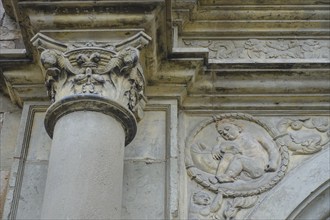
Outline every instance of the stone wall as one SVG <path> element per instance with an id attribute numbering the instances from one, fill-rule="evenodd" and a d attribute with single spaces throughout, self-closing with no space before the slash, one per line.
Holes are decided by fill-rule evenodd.
<path id="1" fill-rule="evenodd" d="M 20 123 L 21 111 L 20 109 L 11 103 L 10 99 L 2 94 L 0 94 L 0 164 L 1 180 L 0 184 L 1 188 L 0 195 L 0 213 L 2 214 L 5 199 L 6 195 L 10 172 L 13 161 L 14 153 L 16 148 L 16 144 L 19 124 Z"/>
<path id="2" fill-rule="evenodd" d="M 0 1 L 0 47 L 2 50 L 7 49 L 20 49 L 24 48 L 23 41 L 22 43 L 22 38 L 19 27 L 15 20 L 15 18 L 9 16 L 5 11 L 2 4 L 2 1 Z"/>
<path id="3" fill-rule="evenodd" d="M 122 219 L 156 219 L 173 218 L 178 217 L 178 201 L 177 150 L 176 139 L 177 108 L 176 101 L 155 100 L 151 100 L 146 108 L 145 117 L 139 125 L 138 134 L 134 141 L 125 148 L 124 171 L 123 192 Z M 16 151 L 10 176 L 10 180 L 5 208 L 3 218 L 18 218 L 39 219 L 44 192 L 48 165 L 51 140 L 45 130 L 43 122 L 47 103 L 26 103 L 23 110 L 22 117 L 22 124 L 19 129 L 18 142 L 16 147 Z"/>

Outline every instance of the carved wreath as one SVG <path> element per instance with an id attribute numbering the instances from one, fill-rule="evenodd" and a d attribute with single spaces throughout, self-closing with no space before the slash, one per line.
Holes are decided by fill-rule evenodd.
<path id="1" fill-rule="evenodd" d="M 265 124 L 251 115 L 239 113 L 231 113 L 229 114 L 221 114 L 203 122 L 194 130 L 186 142 L 185 161 L 187 172 L 191 179 L 207 189 L 216 193 L 217 194 L 221 194 L 226 197 L 246 197 L 260 194 L 270 189 L 278 183 L 284 176 L 288 166 L 289 160 L 289 155 L 286 146 L 280 144 L 274 141 L 275 135 L 269 127 Z M 276 154 L 278 158 L 278 162 L 276 164 L 276 168 L 273 164 L 273 171 L 267 164 L 268 173 L 257 175 L 255 175 L 253 179 L 245 181 L 237 181 L 233 178 L 220 174 L 220 177 L 216 174 L 201 168 L 193 158 L 194 150 L 192 146 L 196 146 L 196 136 L 207 127 L 212 124 L 215 124 L 219 133 L 229 141 L 220 141 L 220 145 L 226 144 L 229 145 L 218 150 L 219 153 L 210 152 L 208 153 L 213 153 L 213 158 L 220 161 L 225 159 L 227 154 L 227 163 L 231 163 L 234 159 L 239 160 L 244 157 L 244 151 L 240 150 L 239 146 L 235 146 L 235 138 L 220 129 L 228 129 L 226 128 L 218 128 L 229 122 L 233 122 L 233 127 L 238 122 L 245 123 L 247 127 L 250 124 L 266 134 L 273 147 L 269 150 Z M 208 154 L 202 151 L 206 148 L 203 144 L 198 144 L 202 148 L 201 155 Z M 262 141 L 256 141 L 251 136 L 251 140 L 255 143 L 263 145 Z M 253 134 L 251 131 L 245 131 L 245 135 Z M 256 174 L 258 174 L 256 169 Z"/>

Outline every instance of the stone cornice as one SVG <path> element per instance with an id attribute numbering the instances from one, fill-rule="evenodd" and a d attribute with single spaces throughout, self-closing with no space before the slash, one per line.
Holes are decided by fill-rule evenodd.
<path id="1" fill-rule="evenodd" d="M 255 1 L 226 1 L 228 0 L 216 1 L 193 0 L 189 1 L 177 1 L 172 6 L 172 15 L 174 31 L 173 36 L 173 43 L 172 56 L 183 58 L 197 57 L 204 58 L 206 63 L 279 63 L 312 63 L 317 62 L 324 63 L 328 63 L 330 43 L 329 34 L 329 13 L 330 5 L 325 2 L 310 0 L 302 2 L 294 0 L 284 1 L 267 1 L 263 2 Z"/>

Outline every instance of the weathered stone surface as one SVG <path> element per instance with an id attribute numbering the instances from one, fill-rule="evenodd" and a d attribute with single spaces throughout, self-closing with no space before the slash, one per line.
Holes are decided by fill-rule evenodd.
<path id="1" fill-rule="evenodd" d="M 0 94 L 0 171 L 1 175 L 0 184 L 0 216 L 2 216 L 4 206 L 6 199 L 8 189 L 9 177 L 11 168 L 14 158 L 17 141 L 18 128 L 20 123 L 21 110 L 11 103 L 9 99 L 2 94 Z"/>
<path id="2" fill-rule="evenodd" d="M 296 215 L 292 215 L 292 212 L 288 219 L 295 217 L 295 219 L 324 219 L 329 218 L 330 208 L 330 199 L 329 201 L 330 193 L 330 189 L 329 184 L 326 184 L 321 187 L 319 187 L 316 191 L 312 192 L 307 201 L 305 199 L 303 206 L 299 205 L 297 210 L 298 216 L 295 212 Z"/>
<path id="3" fill-rule="evenodd" d="M 187 181 L 188 192 L 187 197 L 189 218 L 207 219 L 212 218 L 243 218 L 254 219 L 255 217 L 247 217 L 249 210 L 258 204 L 269 208 L 273 214 L 266 215 L 268 219 L 276 218 L 280 215 L 275 215 L 276 210 L 282 210 L 285 205 L 278 209 L 273 209 L 273 202 L 265 203 L 258 199 L 274 193 L 278 198 L 285 196 L 277 194 L 277 190 L 283 190 L 285 195 L 286 189 L 275 188 L 283 183 L 288 175 L 293 175 L 297 172 L 303 172 L 299 166 L 315 158 L 315 168 L 320 169 L 328 169 L 327 165 L 317 166 L 317 156 L 312 157 L 313 154 L 324 154 L 329 151 L 330 141 L 329 137 L 330 123 L 328 116 L 288 116 L 284 117 L 274 116 L 262 117 L 262 120 L 244 113 L 223 113 L 225 114 L 214 115 L 208 119 L 203 120 L 199 114 L 186 116 L 188 134 L 185 144 L 185 164 L 187 173 L 191 180 Z M 306 184 L 317 186 L 321 186 L 329 176 L 315 179 L 313 185 L 306 176 Z M 304 184 L 292 183 L 293 188 L 301 187 L 300 191 L 309 188 Z M 264 218 L 263 208 L 255 208 L 257 213 L 261 212 L 258 218 Z M 278 219 L 287 219 L 288 213 Z M 318 171 L 315 175 L 319 176 L 322 171 Z M 287 197 L 288 201 L 295 196 Z"/>
<path id="4" fill-rule="evenodd" d="M 55 127 L 50 156 L 45 193 L 43 202 L 41 218 L 63 219 L 67 218 L 76 219 L 105 219 L 110 217 L 116 219 L 120 218 L 121 208 L 123 168 L 124 149 L 125 133 L 119 121 L 105 114 L 97 112 L 80 111 L 67 114 L 59 119 Z"/>
<path id="5" fill-rule="evenodd" d="M 14 49 L 15 47 L 15 43 L 12 41 L 0 41 L 0 48 L 5 49 Z"/>
<path id="6" fill-rule="evenodd" d="M 11 163 L 12 164 L 15 151 L 17 140 L 18 129 L 20 124 L 21 112 L 19 111 L 15 111 L 17 112 L 5 112 L 4 114 L 3 121 L 3 125 L 1 131 L 0 143 L 1 149 L 1 162 L 0 164 L 1 170 L 5 170 L 9 171 L 11 167 Z"/>
<path id="7" fill-rule="evenodd" d="M 78 45 L 76 49 L 90 41 L 100 44 L 112 43 L 116 45 L 124 39 L 143 31 L 153 38 L 152 42 L 141 51 L 141 68 L 145 70 L 146 84 L 146 94 L 149 100 L 143 121 L 139 122 L 138 136 L 125 150 L 125 158 L 122 211 L 122 218 L 177 219 L 255 219 L 287 219 L 301 218 L 328 219 L 329 205 L 326 199 L 329 192 L 328 162 L 329 134 L 329 5 L 327 1 L 309 0 L 273 0 L 265 1 L 225 0 L 125 1 L 85 1 L 78 4 L 74 1 L 19 1 L 3 0 L 16 10 L 28 52 L 34 60 L 38 60 L 38 54 L 32 49 L 30 40 L 34 34 L 40 33 L 55 40 L 52 45 L 61 51 L 63 44 L 56 44 L 60 41 L 67 45 Z M 38 178 L 37 173 L 24 172 L 24 151 L 29 159 L 26 164 L 35 164 L 47 159 L 48 148 L 42 124 L 43 113 L 36 112 L 35 118 L 22 123 L 28 134 L 19 136 L 20 146 L 14 162 L 5 211 L 6 216 L 16 217 L 16 211 L 22 217 L 26 211 L 33 218 L 38 218 L 40 207 L 24 203 L 15 189 L 20 183 L 28 180 L 27 174 Z M 20 105 L 29 100 L 41 100 L 45 98 L 44 76 L 35 64 L 24 65 L 15 53 L 2 50 L 0 54 L 1 67 L 11 99 Z M 79 58 L 71 55 L 70 60 L 75 68 L 78 60 L 84 72 L 71 77 L 66 83 L 67 92 L 73 94 L 99 92 L 103 89 L 103 83 L 85 79 L 97 75 L 81 65 L 95 65 L 97 58 L 91 51 L 85 52 Z M 57 71 L 46 58 L 49 84 L 56 85 Z M 40 197 L 28 193 L 31 188 L 24 188 L 27 196 L 22 196 L 38 204 Z M 6 28 L 3 37 L 12 37 L 15 32 Z M 212 115 L 228 115 L 226 120 L 212 119 Z M 70 80 L 75 80 L 76 93 L 70 90 Z M 78 131 L 89 132 L 88 124 Z M 75 107 L 88 105 L 80 100 Z M 100 110 L 99 106 L 92 103 L 93 110 Z M 203 124 L 203 120 L 214 120 L 208 124 Z M 29 143 L 23 143 L 25 138 L 31 138 Z M 63 167 L 58 173 L 66 171 L 68 167 Z M 96 203 L 88 201 L 89 208 Z M 94 162 L 81 165 L 91 166 Z M 69 162 L 78 158 L 70 157 Z M 16 17 L 10 9 L 11 17 Z M 238 134 L 231 138 L 230 133 Z M 112 78 L 107 76 L 105 82 Z M 190 153 L 191 159 L 186 163 Z"/>
<path id="8" fill-rule="evenodd" d="M 22 37 L 19 28 L 17 24 L 13 19 L 14 18 L 10 18 L 3 8 L 2 1 L 0 3 L 0 48 L 3 49 L 9 49 L 22 48 Z M 1 55 L 1 51 L 0 49 L 0 53 Z"/>
<path id="9" fill-rule="evenodd" d="M 165 168 L 166 166 L 164 162 L 151 163 L 143 161 L 125 161 L 124 171 L 123 194 L 123 205 L 121 219 L 166 219 L 166 212 L 164 204 L 166 197 L 166 185 L 166 172 Z"/>
<path id="10" fill-rule="evenodd" d="M 147 111 L 144 118 L 139 124 L 138 130 L 136 136 L 132 143 L 128 145 L 125 149 L 125 159 L 142 160 L 151 160 L 149 161 L 158 160 L 165 160 L 166 154 L 166 136 L 164 135 L 167 131 L 166 130 L 166 111 Z"/>
<path id="11" fill-rule="evenodd" d="M 2 216 L 2 214 L 6 197 L 7 193 L 7 192 L 9 177 L 10 172 L 8 171 L 2 171 L 1 169 L 0 174 L 0 216 Z"/>
<path id="12" fill-rule="evenodd" d="M 6 96 L 2 93 L 0 93 L 0 111 L 1 113 L 8 112 L 12 112 L 21 111 L 16 105 L 11 102 L 10 98 Z"/>
<path id="13" fill-rule="evenodd" d="M 146 103 L 146 99 L 144 95 L 145 85 L 145 81 L 142 68 L 139 62 L 139 49 L 147 45 L 151 39 L 149 36 L 141 32 L 130 38 L 114 44 L 109 42 L 100 44 L 95 42 L 89 42 L 81 44 L 77 43 L 65 44 L 54 40 L 42 34 L 35 35 L 31 41 L 41 52 L 40 57 L 43 70 L 46 77 L 46 85 L 49 96 L 52 102 L 64 100 L 70 96 L 81 95 L 92 95 L 116 102 L 133 113 L 139 121 L 143 115 L 143 109 Z"/>
<path id="14" fill-rule="evenodd" d="M 329 157 L 330 153 L 328 148 L 301 164 L 301 166 L 294 172 L 290 173 L 287 178 L 282 181 L 274 190 L 275 191 L 269 193 L 262 203 L 257 206 L 247 217 L 250 219 L 286 219 L 302 201 L 310 195 L 310 194 L 329 180 L 329 174 L 330 172 L 328 163 L 330 159 Z M 322 208 L 320 207 L 319 213 L 322 213 Z"/>
<path id="15" fill-rule="evenodd" d="M 142 216 L 149 216 L 149 218 L 165 218 L 161 216 L 177 216 L 178 209 L 177 192 L 178 194 L 177 163 L 176 130 L 175 123 L 177 119 L 175 116 L 177 114 L 175 106 L 176 101 L 159 101 L 151 100 L 152 105 L 148 107 L 145 116 L 141 123 L 146 119 L 145 123 L 141 125 L 140 129 L 142 133 L 147 129 L 159 129 L 150 140 L 146 137 L 142 136 L 146 145 L 152 147 L 156 136 L 162 140 L 159 144 L 157 151 L 152 159 L 143 156 L 138 152 L 128 152 L 133 150 L 134 142 L 125 149 L 126 153 L 131 156 L 126 157 L 124 169 L 126 183 L 123 184 L 123 200 L 129 198 L 126 207 L 126 202 L 122 203 L 123 207 L 122 212 L 127 218 L 134 218 L 135 215 Z M 39 192 L 43 193 L 42 189 L 46 180 L 46 170 L 50 144 L 50 140 L 43 126 L 43 122 L 44 112 L 40 112 L 41 108 L 37 106 L 37 110 L 30 119 L 31 131 L 26 130 L 21 132 L 23 136 L 24 132 L 30 138 L 30 142 L 18 149 L 17 158 L 22 152 L 27 151 L 26 158 L 29 158 L 27 162 L 29 167 L 22 167 L 23 170 L 31 169 L 25 173 L 13 174 L 11 189 L 7 197 L 10 202 L 13 198 L 13 204 L 19 204 L 17 209 L 8 207 L 11 203 L 7 202 L 7 207 L 6 213 L 13 213 L 17 212 L 20 216 L 28 215 L 35 219 L 40 218 L 40 212 L 42 200 L 42 195 L 36 194 L 32 186 L 36 186 Z M 23 187 L 21 193 L 25 193 L 24 199 L 28 202 L 20 201 L 18 196 L 12 196 L 13 190 L 18 179 L 23 179 Z M 143 197 L 141 205 L 146 208 L 143 212 L 135 209 L 135 203 L 139 197 Z M 147 187 L 145 192 L 141 190 L 142 185 L 141 181 L 150 185 L 152 191 Z M 167 200 L 164 199 L 165 191 L 172 192 L 167 196 Z M 144 175 L 150 175 L 148 180 L 143 180 Z M 167 172 L 171 173 L 170 178 L 165 178 Z M 158 203 L 153 203 L 154 198 L 160 199 Z M 159 189 L 160 185 L 164 191 L 160 194 Z M 166 209 L 164 205 L 168 200 L 169 205 Z M 38 173 L 33 173 L 32 169 L 39 170 Z M 127 207 L 131 213 L 124 213 Z M 29 112 L 27 107 L 23 115 Z M 169 121 L 173 124 L 169 130 Z M 34 200 L 34 206 L 28 203 Z M 16 173 L 17 167 L 12 169 Z M 135 198 L 136 192 L 140 194 Z M 142 144 L 142 139 L 137 142 Z M 20 160 L 16 158 L 16 163 Z M 136 176 L 137 173 L 142 176 Z M 29 180 L 29 184 L 25 183 Z M 42 178 L 37 175 L 42 175 Z M 166 160 L 164 158 L 171 158 Z M 92 164 L 85 164 L 89 166 Z M 132 202 L 133 197 L 134 203 Z"/>
<path id="16" fill-rule="evenodd" d="M 40 208 L 42 204 L 44 193 L 46 182 L 48 163 L 48 161 L 39 162 L 31 161 L 27 161 L 24 168 L 24 177 L 22 182 L 21 191 L 19 198 L 17 210 L 16 219 L 40 219 L 41 210 Z"/>
<path id="17" fill-rule="evenodd" d="M 26 160 L 38 162 L 39 161 L 48 161 L 49 157 L 50 150 L 51 144 L 51 140 L 50 138 L 46 132 L 44 125 L 44 121 L 45 113 L 37 112 L 34 116 L 32 124 L 33 124 L 33 126 L 31 130 L 29 146 L 29 152 L 27 155 Z"/>
<path id="18" fill-rule="evenodd" d="M 229 41 L 227 40 L 219 41 L 221 40 L 196 40 L 184 39 L 182 47 L 187 47 L 198 48 L 200 47 L 209 49 L 209 59 L 220 60 L 223 62 L 269 62 L 276 61 L 278 62 L 282 60 L 286 62 L 298 62 L 304 59 L 311 61 L 313 60 L 318 61 L 324 59 L 324 61 L 330 58 L 329 50 L 330 50 L 330 40 L 315 40 L 311 39 L 303 40 L 294 40 L 296 39 L 288 40 L 280 39 L 264 40 L 254 39 Z"/>

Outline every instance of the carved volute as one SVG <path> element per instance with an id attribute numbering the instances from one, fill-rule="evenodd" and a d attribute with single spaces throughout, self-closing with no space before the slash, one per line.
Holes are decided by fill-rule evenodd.
<path id="1" fill-rule="evenodd" d="M 146 99 L 144 95 L 145 81 L 142 68 L 139 62 L 139 50 L 136 48 L 141 48 L 149 42 L 150 37 L 141 32 L 136 35 L 128 39 L 117 44 L 103 43 L 101 44 L 93 42 L 70 44 L 65 44 L 53 40 L 42 34 L 37 34 L 32 40 L 33 44 L 37 47 L 40 52 L 40 58 L 41 64 L 45 77 L 45 82 L 52 105 L 48 111 L 48 116 L 45 120 L 46 128 L 51 137 L 54 124 L 63 113 L 53 113 L 55 112 L 79 110 L 86 110 L 99 111 L 112 115 L 122 122 L 127 134 L 126 144 L 134 137 L 136 130 L 135 120 L 140 120 L 143 115 L 143 109 L 146 103 Z M 85 99 L 85 102 L 99 100 L 92 105 L 88 104 L 83 105 Z M 67 107 L 72 110 L 64 110 Z"/>

